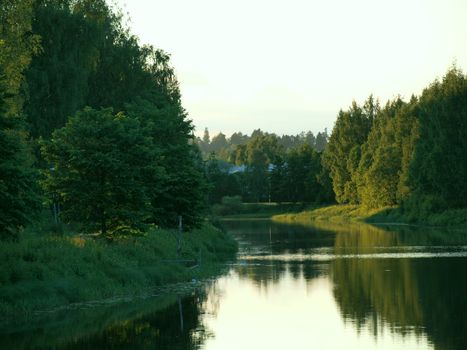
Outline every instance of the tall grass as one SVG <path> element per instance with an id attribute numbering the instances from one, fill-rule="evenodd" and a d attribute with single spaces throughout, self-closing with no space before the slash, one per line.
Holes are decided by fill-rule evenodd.
<path id="1" fill-rule="evenodd" d="M 167 260 L 175 259 L 176 249 L 176 239 L 172 232 L 164 230 L 153 230 L 140 237 L 119 238 L 110 242 L 103 239 L 79 236 L 69 237 L 33 237 L 14 242 L 3 242 L 0 246 L 0 314 L 7 317 L 21 313 L 28 313 L 38 310 L 48 309 L 72 303 L 141 293 L 146 288 L 179 281 L 185 281 L 204 276 L 209 274 L 215 263 L 233 257 L 236 250 L 236 242 L 223 232 L 209 225 L 206 225 L 200 229 L 184 234 L 180 259 L 197 259 L 202 255 L 202 264 L 200 269 L 190 269 L 179 263 L 175 263 Z"/>

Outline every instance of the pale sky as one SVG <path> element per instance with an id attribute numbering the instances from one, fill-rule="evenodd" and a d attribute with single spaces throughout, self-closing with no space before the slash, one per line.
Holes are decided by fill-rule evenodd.
<path id="1" fill-rule="evenodd" d="M 460 69 L 467 71 L 467 0 L 231 0 L 115 0 L 129 15 L 131 32 L 138 36 L 143 44 L 151 44 L 171 54 L 171 59 L 181 85 L 182 101 L 196 127 L 198 136 L 207 126 L 212 136 L 221 130 L 228 135 L 237 130 L 249 134 L 256 128 L 280 134 L 295 134 L 309 129 L 315 133 L 326 128 L 331 130 L 339 110 L 347 108 L 354 99 L 361 104 L 371 93 L 384 102 L 398 95 L 409 98 L 412 93 L 418 94 L 436 78 L 442 77 L 454 61 Z"/>

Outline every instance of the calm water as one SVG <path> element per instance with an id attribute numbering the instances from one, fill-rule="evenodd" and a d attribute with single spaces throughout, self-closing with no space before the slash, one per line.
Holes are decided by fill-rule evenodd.
<path id="1" fill-rule="evenodd" d="M 209 349 L 397 349 L 467 349 L 467 234 L 463 232 L 404 227 L 376 227 L 365 225 L 332 225 L 310 227 L 276 224 L 266 220 L 224 221 L 224 226 L 240 241 L 240 253 L 236 263 L 228 267 L 226 274 L 211 282 L 180 287 L 154 298 L 128 301 L 117 305 L 83 307 L 51 314 L 34 324 L 3 327 L 0 331 L 0 349 Z"/>

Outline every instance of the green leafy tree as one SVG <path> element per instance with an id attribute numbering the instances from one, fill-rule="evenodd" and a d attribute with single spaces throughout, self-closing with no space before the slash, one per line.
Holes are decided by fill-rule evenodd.
<path id="1" fill-rule="evenodd" d="M 32 0 L 5 0 L 0 3 L 0 239 L 18 239 L 21 227 L 30 222 L 40 208 L 40 200 L 37 182 L 37 173 L 33 166 L 33 160 L 27 138 L 26 127 L 22 111 L 25 87 L 24 70 L 30 64 L 32 57 L 39 49 L 39 37 L 32 33 L 31 23 L 33 15 L 32 6 Z"/>
<path id="2" fill-rule="evenodd" d="M 246 178 L 248 186 L 248 191 L 253 201 L 265 201 L 269 200 L 270 196 L 269 171 L 270 165 L 275 163 L 276 158 L 283 153 L 283 148 L 279 145 L 277 137 L 274 135 L 267 135 L 261 132 L 257 132 L 246 145 L 243 163 L 247 165 L 246 174 Z"/>
<path id="3" fill-rule="evenodd" d="M 52 170 L 47 172 L 46 187 L 49 193 L 58 193 L 62 206 L 62 216 L 68 222 L 80 222 L 90 231 L 98 229 L 105 234 L 123 225 L 138 228 L 150 216 L 151 206 L 148 186 L 149 180 L 162 171 L 157 165 L 157 155 L 151 138 L 147 136 L 137 120 L 120 113 L 114 115 L 111 109 L 95 110 L 87 108 L 70 118 L 66 126 L 54 132 L 51 141 L 43 144 L 42 151 Z"/>
<path id="4" fill-rule="evenodd" d="M 89 81 L 99 62 L 102 58 L 101 51 L 103 50 L 107 29 L 113 20 L 111 12 L 103 0 L 92 1 L 88 0 L 38 0 L 33 3 L 34 17 L 32 29 L 35 34 L 41 38 L 41 51 L 33 57 L 31 63 L 25 73 L 28 89 L 28 98 L 25 105 L 25 112 L 31 127 L 31 135 L 35 138 L 42 137 L 49 138 L 53 131 L 64 126 L 69 116 L 90 103 L 87 99 L 89 91 Z"/>
<path id="5" fill-rule="evenodd" d="M 289 200 L 289 191 L 287 185 L 287 166 L 283 156 L 277 156 L 275 160 L 274 165 L 271 170 L 269 176 L 270 185 L 271 191 L 271 200 L 278 203 L 285 202 Z"/>
<path id="6" fill-rule="evenodd" d="M 209 188 L 209 204 L 220 203 L 223 197 L 228 196 L 233 196 L 241 194 L 242 190 L 240 181 L 237 175 L 228 173 L 230 165 L 227 163 L 217 159 L 213 153 L 206 163 L 206 176 Z"/>
<path id="7" fill-rule="evenodd" d="M 317 203 L 335 203 L 335 196 L 332 185 L 332 180 L 329 172 L 327 168 L 322 165 L 322 153 L 318 153 L 319 159 L 320 169 L 317 175 L 316 174 L 317 181 L 319 185 L 319 191 L 316 200 Z"/>
<path id="8" fill-rule="evenodd" d="M 13 115 L 17 116 L 21 114 L 24 100 L 24 71 L 29 65 L 34 54 L 37 54 L 40 50 L 40 37 L 32 32 L 33 4 L 33 0 L 5 0 L 0 2 L 0 65 L 2 68 L 3 89 L 5 89 L 3 98 L 7 115 Z"/>
<path id="9" fill-rule="evenodd" d="M 128 115 L 141 121 L 152 138 L 155 147 L 160 153 L 160 160 L 159 165 L 164 168 L 165 178 L 160 182 L 151 186 L 150 194 L 152 206 L 152 211 L 150 221 L 164 227 L 176 227 L 178 223 L 178 217 L 183 216 L 184 227 L 188 229 L 199 226 L 202 221 L 206 208 L 206 195 L 207 189 L 204 166 L 198 147 L 193 143 L 192 126 L 179 102 L 166 104 L 163 108 L 158 108 L 153 102 L 141 99 L 137 99 L 134 103 L 127 105 Z"/>
<path id="10" fill-rule="evenodd" d="M 303 145 L 289 151 L 285 157 L 285 166 L 284 187 L 287 193 L 287 200 L 294 202 L 333 202 L 333 193 L 329 177 L 327 173 L 323 168 L 321 164 L 321 155 L 317 152 L 308 144 Z"/>
<path id="11" fill-rule="evenodd" d="M 40 198 L 38 194 L 37 177 L 37 173 L 33 167 L 33 161 L 30 150 L 27 143 L 22 121 L 19 116 L 11 116 L 7 115 L 8 110 L 5 77 L 2 73 L 0 65 L 0 238 L 5 239 L 17 239 L 19 233 L 18 229 L 31 221 L 40 206 Z"/>

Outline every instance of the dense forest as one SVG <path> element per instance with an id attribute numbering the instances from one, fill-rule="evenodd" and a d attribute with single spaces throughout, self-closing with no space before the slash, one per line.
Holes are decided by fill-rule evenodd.
<path id="1" fill-rule="evenodd" d="M 206 161 L 206 173 L 210 188 L 209 197 L 210 204 L 221 202 L 223 197 L 239 196 L 243 200 L 249 202 L 330 202 L 334 199 L 328 175 L 321 165 L 321 154 L 326 146 L 328 138 L 327 131 L 319 132 L 316 137 L 310 132 L 293 135 L 285 135 L 281 136 L 256 129 L 250 136 L 237 132 L 227 139 L 222 132 L 210 139 L 209 131 L 205 128 L 204 137 L 196 140 Z"/>
<path id="2" fill-rule="evenodd" d="M 1 208 L 0 229 L 4 237 L 16 237 L 18 229 L 34 219 L 35 215 L 51 206 L 60 221 L 79 223 L 84 230 L 106 233 L 124 227 L 139 229 L 148 224 L 169 228 L 178 224 L 178 216 L 182 214 L 186 228 L 198 226 L 203 219 L 206 183 L 201 155 L 193 141 L 193 126 L 182 106 L 178 83 L 166 52 L 139 43 L 123 24 L 122 17 L 103 0 L 6 0 L 0 4 L 0 203 Z"/>
<path id="3" fill-rule="evenodd" d="M 361 204 L 369 208 L 376 208 L 399 205 L 407 215 L 415 217 L 426 217 L 431 213 L 440 212 L 449 209 L 465 208 L 467 204 L 467 140 L 467 78 L 458 68 L 452 67 L 441 80 L 436 80 L 425 89 L 420 96 L 412 96 L 408 102 L 399 97 L 387 102 L 383 106 L 371 96 L 360 106 L 354 102 L 348 110 L 340 111 L 329 141 L 322 158 L 324 167 L 329 170 L 337 203 Z"/>
<path id="4" fill-rule="evenodd" d="M 208 130 L 197 142 L 205 155 L 209 153 L 207 172 L 211 186 L 210 199 L 211 203 L 221 202 L 223 196 L 240 195 L 246 201 L 261 201 L 323 203 L 357 204 L 369 209 L 396 207 L 409 219 L 427 218 L 430 214 L 467 207 L 467 183 L 465 177 L 467 170 L 467 78 L 458 68 L 452 67 L 441 80 L 436 80 L 425 89 L 419 97 L 414 95 L 406 102 L 401 96 L 382 104 L 371 95 L 361 106 L 354 101 L 348 109 L 339 111 L 332 133 L 329 138 L 326 131 L 315 138 L 312 133 L 280 137 L 257 130 L 249 137 L 236 132 L 228 141 L 222 133 L 210 140 Z M 236 169 L 225 162 L 243 166 Z"/>
<path id="5" fill-rule="evenodd" d="M 322 132 L 318 132 L 315 136 L 311 131 L 305 132 L 295 135 L 277 135 L 273 133 L 268 133 L 258 129 L 254 130 L 250 135 L 239 132 L 235 132 L 229 138 L 221 132 L 211 138 L 208 128 L 205 128 L 203 138 L 197 137 L 196 142 L 202 153 L 204 160 L 213 154 L 217 159 L 229 162 L 235 163 L 236 154 L 238 146 L 244 146 L 252 139 L 263 136 L 268 136 L 277 139 L 277 143 L 286 151 L 300 146 L 306 144 L 313 148 L 318 152 L 322 152 L 327 144 L 328 138 L 328 134 L 326 129 Z"/>
<path id="6" fill-rule="evenodd" d="M 419 96 L 413 96 L 406 102 L 400 96 L 383 104 L 371 95 L 361 106 L 355 102 L 346 110 L 340 110 L 331 135 L 325 132 L 278 136 L 258 129 L 249 136 L 236 131 L 229 139 L 222 132 L 211 138 L 207 128 L 202 138 L 193 137 L 194 127 L 182 105 L 179 85 L 167 53 L 151 46 L 142 45 L 123 23 L 122 16 L 103 0 L 10 0 L 1 2 L 0 42 L 0 230 L 3 238 L 15 238 L 22 227 L 45 211 L 54 213 L 55 222 L 78 223 L 83 231 L 108 233 L 124 228 L 140 230 L 151 224 L 161 227 L 175 227 L 181 215 L 187 228 L 200 226 L 208 206 L 233 196 L 248 202 L 352 203 L 371 208 L 398 206 L 415 216 L 467 206 L 467 116 L 467 78 L 458 68 L 452 67 L 443 78 L 434 82 Z"/>

